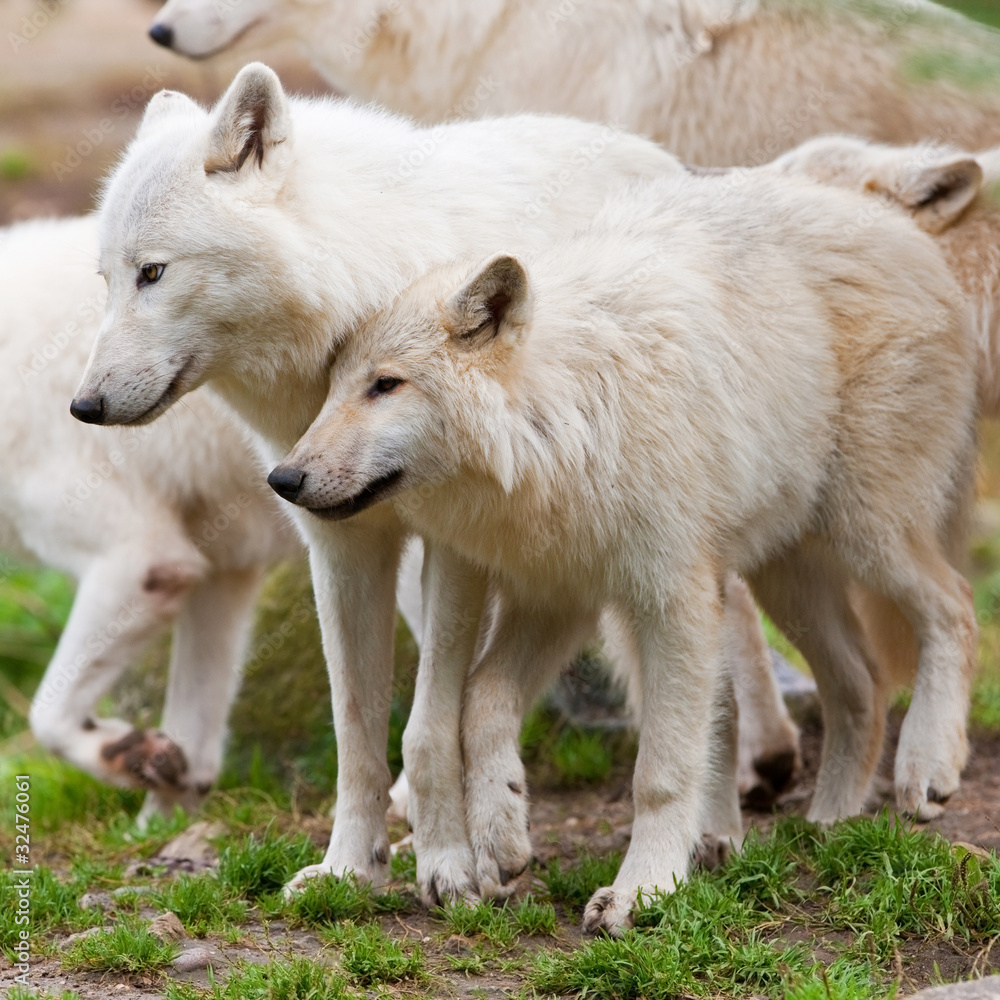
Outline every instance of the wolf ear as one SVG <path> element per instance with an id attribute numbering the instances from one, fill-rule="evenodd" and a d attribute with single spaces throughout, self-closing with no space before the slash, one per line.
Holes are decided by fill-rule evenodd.
<path id="1" fill-rule="evenodd" d="M 180 92 L 168 90 L 161 90 L 152 96 L 147 104 L 138 131 L 139 135 L 159 122 L 183 112 L 204 115 L 204 111 L 191 98 Z"/>
<path id="2" fill-rule="evenodd" d="M 451 330 L 451 342 L 462 349 L 477 350 L 492 342 L 503 333 L 518 331 L 531 319 L 529 280 L 524 266 L 513 256 L 500 254 L 487 261 L 466 284 L 449 299 L 445 306 Z"/>
<path id="3" fill-rule="evenodd" d="M 287 100 L 277 76 L 270 68 L 261 63 L 250 63 L 239 72 L 215 109 L 205 164 L 205 173 L 238 172 L 248 159 L 253 159 L 258 167 L 262 167 L 266 157 L 276 146 L 286 141 L 290 134 L 290 117 Z"/>
<path id="4" fill-rule="evenodd" d="M 971 158 L 962 158 L 957 160 L 923 169 L 912 178 L 904 181 L 891 193 L 913 217 L 917 224 L 928 233 L 937 234 L 947 229 L 961 216 L 978 194 L 983 184 L 984 177 L 982 168 L 977 161 Z"/>

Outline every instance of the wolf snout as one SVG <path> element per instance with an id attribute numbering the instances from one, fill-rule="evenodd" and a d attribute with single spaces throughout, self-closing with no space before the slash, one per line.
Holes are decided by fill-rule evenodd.
<path id="1" fill-rule="evenodd" d="M 160 23 L 155 23 L 149 30 L 149 36 L 157 44 L 167 48 L 172 48 L 174 39 L 173 29 L 167 25 Z"/>
<path id="2" fill-rule="evenodd" d="M 92 395 L 84 395 L 74 398 L 70 406 L 70 412 L 73 417 L 85 423 L 96 424 L 103 424 L 105 420 L 105 401 L 103 395 L 98 396 Z"/>
<path id="3" fill-rule="evenodd" d="M 284 499 L 295 504 L 308 475 L 297 467 L 279 466 L 272 470 L 267 479 L 268 483 L 275 492 Z"/>

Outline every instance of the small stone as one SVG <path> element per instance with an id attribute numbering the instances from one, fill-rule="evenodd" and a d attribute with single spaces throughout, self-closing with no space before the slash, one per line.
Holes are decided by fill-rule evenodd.
<path id="1" fill-rule="evenodd" d="M 86 892 L 79 898 L 78 905 L 80 909 L 89 910 L 94 909 L 105 911 L 113 908 L 113 901 L 111 896 L 105 892 Z"/>
<path id="2" fill-rule="evenodd" d="M 159 915 L 150 922 L 149 929 L 150 933 L 165 943 L 180 941 L 187 935 L 178 917 L 172 912 L 168 911 Z"/>
<path id="3" fill-rule="evenodd" d="M 70 935 L 64 940 L 64 945 L 69 945 L 83 939 L 105 932 L 107 928 L 97 927 L 92 927 L 83 931 L 77 932 Z"/>
<path id="4" fill-rule="evenodd" d="M 929 988 L 912 995 L 911 1000 L 1000 1000 L 1000 976 L 991 976 L 978 980 L 966 981 Z"/>
<path id="5" fill-rule="evenodd" d="M 172 967 L 176 972 L 183 973 L 195 971 L 206 968 L 213 963 L 213 957 L 211 951 L 207 948 L 198 946 L 185 950 L 173 960 Z"/>
<path id="6" fill-rule="evenodd" d="M 212 867 L 216 858 L 216 852 L 210 841 L 225 833 L 225 826 L 217 822 L 200 821 L 193 824 L 163 847 L 149 863 L 154 864 L 163 864 L 172 869 L 180 869 L 195 871 Z"/>

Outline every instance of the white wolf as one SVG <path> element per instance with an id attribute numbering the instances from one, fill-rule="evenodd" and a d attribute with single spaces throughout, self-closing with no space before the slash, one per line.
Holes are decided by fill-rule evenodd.
<path id="1" fill-rule="evenodd" d="M 303 551 L 295 530 L 269 490 L 262 489 L 260 464 L 246 435 L 221 403 L 202 390 L 159 425 L 104 433 L 71 419 L 67 402 L 90 353 L 105 307 L 106 285 L 96 273 L 98 250 L 96 217 L 25 223 L 0 233 L 0 296 L 5 304 L 0 325 L 0 386 L 5 408 L 0 450 L 7 473 L 0 481 L 0 548 L 17 559 L 36 560 L 72 575 L 80 582 L 69 620 L 31 706 L 30 721 L 38 741 L 92 775 L 116 785 L 149 789 L 142 815 L 196 807 L 219 772 L 230 701 L 236 689 L 259 582 L 266 566 Z M 124 720 L 97 717 L 97 702 L 151 639 L 174 625 L 169 681 L 161 732 L 140 731 Z"/>
<path id="2" fill-rule="evenodd" d="M 652 143 L 600 126 L 552 117 L 523 117 L 422 129 L 388 114 L 343 102 L 287 100 L 274 73 L 258 63 L 244 68 L 211 114 L 176 92 L 152 98 L 139 133 L 105 192 L 101 218 L 101 268 L 110 286 L 107 313 L 73 410 L 82 419 L 115 425 L 152 421 L 193 388 L 209 381 L 254 430 L 275 460 L 286 454 L 317 415 L 327 395 L 330 360 L 346 333 L 430 267 L 464 253 L 486 253 L 498 239 L 530 251 L 589 222 L 614 183 L 682 170 L 673 158 Z M 317 871 L 347 872 L 381 884 L 389 858 L 385 816 L 389 778 L 385 755 L 391 682 L 392 594 L 399 554 L 408 530 L 389 505 L 377 505 L 345 525 L 304 518 L 332 688 L 340 764 L 336 816 L 329 850 Z M 477 636 L 486 577 L 441 551 L 424 560 L 425 619 L 420 673 L 404 749 L 412 781 L 411 812 L 421 888 L 427 900 L 475 891 L 475 864 L 464 831 L 459 725 L 461 695 Z"/>
<path id="3" fill-rule="evenodd" d="M 585 928 L 617 932 L 627 925 L 638 890 L 669 889 L 685 875 L 700 830 L 722 626 L 722 579 L 728 570 L 747 574 L 764 606 L 783 624 L 804 623 L 820 683 L 837 683 L 861 713 L 868 679 L 856 629 L 844 606 L 847 579 L 855 578 L 904 607 L 921 645 L 920 676 L 903 731 L 895 781 L 901 804 L 915 806 L 930 783 L 955 788 L 965 753 L 965 713 L 977 631 L 969 587 L 945 556 L 938 526 L 964 505 L 974 471 L 974 356 L 957 287 L 935 245 L 896 216 L 856 234 L 846 224 L 863 199 L 846 192 L 759 175 L 738 187 L 721 178 L 671 178 L 613 198 L 592 227 L 524 264 L 511 255 L 435 269 L 359 330 L 338 353 L 324 410 L 272 478 L 292 485 L 284 494 L 322 519 L 348 518 L 374 490 L 432 544 L 445 544 L 494 574 L 509 612 L 503 625 L 523 641 L 487 650 L 469 680 L 462 722 L 469 832 L 481 866 L 515 869 L 530 857 L 517 721 L 538 678 L 524 670 L 524 634 L 540 635 L 569 655 L 595 630 L 601 609 L 610 608 L 637 652 L 642 697 L 632 842 L 613 887 L 598 890 L 585 910 Z M 870 770 L 841 777 L 838 793 L 863 797 Z M 823 767 L 838 769 L 841 732 L 832 731 Z M 824 820 L 831 805 L 820 787 L 810 814 Z"/>
<path id="4" fill-rule="evenodd" d="M 882 141 L 913 142 L 930 137 L 972 149 L 1000 143 L 1000 34 L 925 0 L 610 0 L 478 0 L 251 0 L 222 4 L 214 0 L 170 0 L 157 14 L 151 36 L 190 57 L 207 57 L 246 35 L 258 41 L 291 35 L 333 86 L 427 121 L 528 111 L 554 112 L 611 123 L 658 140 L 683 160 L 707 166 L 762 164 L 812 136 L 841 131 Z"/>

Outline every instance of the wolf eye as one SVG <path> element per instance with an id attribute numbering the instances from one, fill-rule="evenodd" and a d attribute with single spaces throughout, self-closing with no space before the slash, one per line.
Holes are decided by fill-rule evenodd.
<path id="1" fill-rule="evenodd" d="M 402 379 L 389 376 L 382 376 L 375 381 L 369 391 L 369 396 L 372 397 L 389 393 L 403 383 Z"/>
<path id="2" fill-rule="evenodd" d="M 161 278 L 166 266 L 165 264 L 154 263 L 150 263 L 142 266 L 139 271 L 136 283 L 138 288 L 155 283 Z"/>

